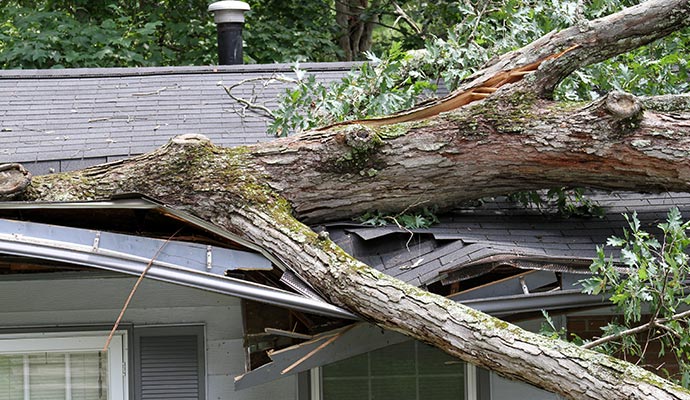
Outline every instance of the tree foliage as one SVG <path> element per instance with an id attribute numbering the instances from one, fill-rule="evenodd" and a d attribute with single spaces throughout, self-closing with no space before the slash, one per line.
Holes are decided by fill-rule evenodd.
<path id="1" fill-rule="evenodd" d="M 172 65 L 203 65 L 216 63 L 215 27 L 207 10 L 208 0 L 172 1 L 168 0 L 127 2 L 112 0 L 89 1 L 41 0 L 35 1 L 9 0 L 0 5 L 0 68 L 17 68 L 106 67 Z M 526 2 L 522 0 L 495 0 L 483 2 L 446 0 L 430 2 L 378 0 L 369 2 L 349 14 L 348 18 L 375 22 L 370 51 L 382 58 L 394 48 L 404 51 L 426 49 L 425 62 L 417 65 L 423 79 L 442 77 L 449 89 L 495 55 L 523 46 L 547 32 L 607 14 L 633 4 L 635 0 L 591 1 L 581 13 L 575 0 L 565 0 Z M 305 2 L 287 2 L 272 0 L 247 0 L 251 7 L 245 28 L 246 61 L 262 63 L 306 61 L 336 61 L 346 57 L 337 40 L 344 34 L 336 21 L 335 0 L 321 0 Z M 570 99 L 595 97 L 598 93 L 615 88 L 625 90 L 633 88 L 651 94 L 663 92 L 672 87 L 679 93 L 688 87 L 685 64 L 688 32 L 679 32 L 674 38 L 580 72 L 562 87 L 561 95 Z M 357 59 L 373 59 L 362 52 L 353 57 Z"/>
<path id="2" fill-rule="evenodd" d="M 209 64 L 216 60 L 214 25 L 206 10 L 206 0 L 193 0 L 182 2 L 164 0 L 153 2 L 138 1 L 130 2 L 77 0 L 73 1 L 47 0 L 38 1 L 8 0 L 0 8 L 0 67 L 5 68 L 121 67 L 167 65 Z"/>
<path id="3" fill-rule="evenodd" d="M 593 276 L 582 281 L 583 292 L 590 294 L 607 294 L 611 303 L 618 309 L 621 318 L 610 323 L 603 328 L 603 337 L 596 341 L 588 343 L 587 347 L 595 347 L 610 354 L 617 354 L 643 364 L 652 352 L 651 348 L 655 345 L 656 356 L 673 355 L 678 366 L 678 372 L 670 377 L 679 381 L 687 388 L 690 384 L 690 312 L 684 311 L 690 303 L 690 296 L 686 285 L 690 272 L 690 237 L 690 221 L 684 222 L 678 208 L 669 211 L 666 221 L 657 226 L 663 234 L 663 239 L 659 240 L 643 229 L 635 213 L 626 217 L 629 227 L 624 232 L 623 237 L 611 237 L 606 245 L 620 249 L 620 258 L 607 257 L 602 247 L 598 248 L 598 256 L 590 266 Z M 665 365 L 650 365 L 670 374 Z"/>
<path id="4" fill-rule="evenodd" d="M 540 1 L 528 8 L 522 0 L 501 0 L 487 3 L 457 3 L 453 9 L 455 14 L 462 22 L 453 26 L 442 37 L 429 33 L 421 51 L 409 51 L 404 36 L 395 37 L 400 42 L 392 42 L 390 49 L 381 58 L 369 53 L 370 63 L 355 69 L 341 81 L 327 85 L 298 72 L 298 84 L 284 95 L 271 127 L 271 132 L 281 135 L 298 132 L 335 122 L 383 115 L 409 108 L 411 104 L 425 99 L 424 93 L 430 82 L 440 83 L 450 91 L 497 55 L 522 47 L 553 30 L 579 24 L 587 30 L 587 19 L 603 16 L 637 2 L 625 0 L 589 2 L 586 9 L 578 9 L 579 2 L 574 0 Z M 620 90 L 639 95 L 655 95 L 665 93 L 684 93 L 689 86 L 687 62 L 690 39 L 689 31 L 685 29 L 649 45 L 600 63 L 580 69 L 564 80 L 554 94 L 557 99 L 576 101 L 597 99 L 601 94 L 614 90 Z M 421 4 L 417 14 L 411 9 L 408 15 L 416 15 L 423 19 L 426 12 Z M 428 10 L 444 6 L 442 2 Z M 362 99 L 368 95 L 370 100 Z"/>
<path id="5" fill-rule="evenodd" d="M 248 0 L 251 9 L 246 16 L 246 23 L 244 31 L 245 47 L 248 62 L 264 63 L 310 61 L 316 62 L 335 61 L 340 60 L 341 52 L 337 44 L 336 37 L 339 29 L 335 21 L 335 10 L 332 0 L 320 0 L 297 2 L 291 2 L 279 0 Z"/>

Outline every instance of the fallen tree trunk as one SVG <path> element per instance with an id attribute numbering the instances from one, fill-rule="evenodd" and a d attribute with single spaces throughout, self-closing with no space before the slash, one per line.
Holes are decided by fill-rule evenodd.
<path id="1" fill-rule="evenodd" d="M 554 84 L 577 65 L 589 63 L 634 48 L 688 24 L 689 1 L 667 0 L 649 2 L 590 24 L 585 32 L 573 28 L 547 37 L 515 53 L 511 53 L 477 75 L 460 90 L 476 87 L 497 72 L 529 64 L 574 45 L 579 46 L 512 85 L 504 86 L 483 101 L 475 102 L 431 119 L 376 127 L 352 124 L 249 147 L 230 149 L 217 148 L 200 135 L 180 136 L 157 151 L 131 159 L 71 173 L 37 177 L 20 193 L 25 200 L 83 200 L 109 197 L 117 193 L 140 192 L 188 210 L 205 219 L 268 248 L 333 303 L 348 308 L 365 319 L 436 346 L 461 359 L 574 399 L 690 399 L 690 393 L 644 370 L 624 362 L 562 342 L 549 340 L 386 276 L 351 258 L 324 236 L 317 235 L 298 220 L 313 222 L 355 216 L 370 209 L 401 210 L 419 203 L 450 207 L 460 201 L 519 190 L 568 185 L 618 189 L 690 191 L 690 110 L 681 111 L 683 99 L 647 99 L 643 102 L 627 94 L 615 92 L 589 105 L 558 104 L 546 99 Z M 674 114 L 644 109 L 643 103 L 659 109 L 674 103 Z"/>
<path id="2" fill-rule="evenodd" d="M 586 186 L 608 189 L 633 188 L 640 191 L 690 191 L 690 114 L 667 115 L 643 110 L 639 100 L 629 94 L 613 93 L 593 104 L 577 107 L 541 100 L 516 88 L 496 93 L 490 98 L 429 120 L 379 127 L 350 125 L 325 132 L 315 132 L 249 149 L 252 163 L 258 166 L 272 187 L 289 199 L 299 217 L 307 221 L 316 221 L 360 215 L 369 210 L 396 211 L 418 204 L 431 204 L 446 208 L 461 201 L 525 190 L 566 186 Z"/>

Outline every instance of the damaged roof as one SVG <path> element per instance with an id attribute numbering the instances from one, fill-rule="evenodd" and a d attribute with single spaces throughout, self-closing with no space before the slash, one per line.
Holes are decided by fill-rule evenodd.
<path id="1" fill-rule="evenodd" d="M 271 140 L 265 133 L 268 120 L 228 96 L 223 86 L 245 83 L 235 89 L 234 94 L 256 103 L 273 106 L 287 84 L 264 85 L 259 79 L 292 74 L 292 65 L 277 64 L 210 67 L 174 67 L 83 69 L 26 71 L 0 71 L 0 163 L 19 162 L 35 174 L 65 171 L 124 158 L 152 150 L 179 134 L 201 132 L 218 145 L 233 146 Z M 327 226 L 332 238 L 354 256 L 388 274 L 410 283 L 448 295 L 457 293 L 509 277 L 513 270 L 535 271 L 546 270 L 558 275 L 559 285 L 564 286 L 563 276 L 582 273 L 596 253 L 596 246 L 615 234 L 620 235 L 626 223 L 621 213 L 636 210 L 644 225 L 652 225 L 663 220 L 669 206 L 678 206 L 686 215 L 690 206 L 690 194 L 643 195 L 639 194 L 598 194 L 598 200 L 607 212 L 603 219 L 561 218 L 519 208 L 504 199 L 493 199 L 478 207 L 461 208 L 442 219 L 441 223 L 428 229 L 408 231 L 394 226 L 372 227 L 346 222 Z M 317 63 L 300 66 L 324 82 L 339 79 L 353 67 L 353 63 Z"/>
<path id="2" fill-rule="evenodd" d="M 480 206 L 460 208 L 429 229 L 406 230 L 395 226 L 373 227 L 344 221 L 326 226 L 333 239 L 349 253 L 381 271 L 415 285 L 440 293 L 480 310 L 499 316 L 549 309 L 601 306 L 603 296 L 586 296 L 571 287 L 596 254 L 596 248 L 613 235 L 620 235 L 627 222 L 621 214 L 636 211 L 645 229 L 664 221 L 668 208 L 679 207 L 685 219 L 690 218 L 690 193 L 669 193 L 658 195 L 616 193 L 593 196 L 606 212 L 603 218 L 565 218 L 527 210 L 499 197 Z M 88 69 L 32 71 L 0 71 L 0 163 L 18 162 L 35 174 L 68 171 L 148 152 L 182 133 L 202 133 L 221 146 L 236 146 L 271 140 L 266 134 L 267 118 L 251 112 L 228 96 L 219 84 L 230 85 L 257 78 L 291 74 L 291 65 L 182 67 L 125 69 Z M 197 218 L 144 198 L 70 204 L 0 204 L 0 226 L 0 253 L 21 257 L 63 257 L 56 261 L 75 263 L 78 256 L 86 259 L 100 247 L 89 243 L 101 235 L 90 226 L 56 228 L 45 224 L 65 225 L 68 219 L 106 225 L 88 209 L 106 210 L 107 226 L 119 232 L 129 232 L 132 236 L 104 235 L 124 244 L 136 241 L 148 251 L 138 260 L 130 260 L 120 247 L 106 249 L 118 254 L 99 264 L 79 264 L 139 275 L 151 258 L 151 251 L 161 247 L 160 237 L 142 240 L 139 233 L 144 221 L 160 230 L 171 219 L 205 231 L 205 247 L 193 242 L 175 244 L 186 251 L 194 251 L 196 258 L 185 264 L 179 258 L 161 259 L 149 276 L 167 280 L 175 272 L 176 282 L 337 318 L 353 319 L 353 315 L 312 295 L 308 286 L 288 271 L 278 281 L 293 290 L 289 291 L 237 279 L 228 273 L 229 267 L 214 271 L 213 257 L 240 256 L 236 251 L 250 251 L 253 267 L 281 264 L 267 252 Z M 236 387 L 247 387 L 401 340 L 401 336 L 363 324 L 319 336 L 296 347 L 273 352 L 273 363 L 237 379 Z M 236 88 L 236 95 L 273 107 L 285 84 L 267 85 L 253 83 Z M 301 65 L 323 81 L 339 79 L 354 65 L 349 63 Z M 79 243 L 69 240 L 73 234 L 16 237 L 18 220 L 23 220 L 22 229 L 43 232 L 79 232 L 89 241 Z M 35 239 L 48 240 L 38 255 Z M 326 341 L 330 343 L 326 349 L 315 353 Z M 22 219 L 11 216 L 21 210 Z M 19 244 L 27 251 L 19 253 Z"/>
<path id="3" fill-rule="evenodd" d="M 67 202 L 0 202 L 0 273 L 8 275 L 41 272 L 63 272 L 79 266 L 150 278 L 320 315 L 339 318 L 355 318 L 352 314 L 323 300 L 298 279 L 280 280 L 283 284 L 266 285 L 251 279 L 234 276 L 233 271 L 274 271 L 280 277 L 286 267 L 263 248 L 186 212 L 166 206 L 151 199 L 132 195 L 125 197 L 101 201 Z"/>
<path id="4" fill-rule="evenodd" d="M 602 218 L 567 218 L 554 215 L 546 215 L 526 209 L 503 198 L 485 202 L 482 206 L 462 208 L 442 218 L 440 223 L 429 228 L 408 230 L 392 225 L 376 227 L 346 222 L 330 224 L 326 227 L 334 240 L 357 258 L 383 272 L 417 286 L 428 286 L 440 282 L 445 285 L 470 279 L 489 272 L 502 265 L 510 265 L 527 270 L 545 268 L 555 272 L 579 273 L 585 271 L 596 254 L 597 246 L 603 246 L 609 237 L 616 235 L 621 236 L 627 224 L 623 213 L 636 212 L 644 228 L 654 231 L 658 223 L 665 221 L 669 208 L 677 206 L 686 219 L 690 217 L 690 193 L 643 194 L 633 193 L 599 193 L 590 195 L 606 212 Z M 614 249 L 606 248 L 606 254 L 613 253 Z"/>

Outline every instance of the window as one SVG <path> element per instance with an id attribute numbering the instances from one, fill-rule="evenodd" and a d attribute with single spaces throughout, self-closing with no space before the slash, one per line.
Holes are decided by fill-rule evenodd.
<path id="1" fill-rule="evenodd" d="M 435 348 L 415 341 L 407 341 L 322 367 L 322 400 L 358 399 L 367 400 L 420 400 L 424 399 L 445 400 L 465 400 L 465 364 Z"/>
<path id="2" fill-rule="evenodd" d="M 125 332 L 118 332 L 113 338 L 106 352 L 101 351 L 109 332 L 72 332 L 67 333 L 17 334 L 0 335 L 0 400 L 126 400 L 128 394 L 125 355 L 127 347 Z"/>

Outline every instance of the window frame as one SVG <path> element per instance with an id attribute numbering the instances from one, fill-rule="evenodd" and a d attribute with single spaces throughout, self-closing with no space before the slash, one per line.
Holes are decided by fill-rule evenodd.
<path id="1" fill-rule="evenodd" d="M 102 351 L 110 331 L 76 331 L 54 332 L 5 333 L 0 332 L 0 354 L 52 353 L 90 351 Z M 106 352 L 108 365 L 108 400 L 129 400 L 129 387 L 128 336 L 126 330 L 120 330 L 115 332 Z"/>

